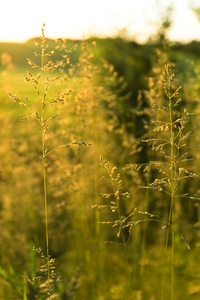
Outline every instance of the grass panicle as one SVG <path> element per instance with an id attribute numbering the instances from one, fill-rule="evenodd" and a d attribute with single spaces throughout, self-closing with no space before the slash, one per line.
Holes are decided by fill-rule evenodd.
<path id="1" fill-rule="evenodd" d="M 48 206 L 47 183 L 47 157 L 55 151 L 61 148 L 68 148 L 74 145 L 83 146 L 89 146 L 93 145 L 89 143 L 76 141 L 68 144 L 58 146 L 48 151 L 47 145 L 49 130 L 49 123 L 58 116 L 49 114 L 49 108 L 52 103 L 60 102 L 62 94 L 62 99 L 70 93 L 72 89 L 64 90 L 58 90 L 56 96 L 49 95 L 51 86 L 56 84 L 60 79 L 60 75 L 52 78 L 51 74 L 61 67 L 64 68 L 65 64 L 62 62 L 56 64 L 50 59 L 53 55 L 55 51 L 47 51 L 48 46 L 44 31 L 45 23 L 42 28 L 42 33 L 40 37 L 40 42 L 35 42 L 35 46 L 39 48 L 39 52 L 34 52 L 35 56 L 40 58 L 40 63 L 37 63 L 28 58 L 27 61 L 31 68 L 38 70 L 38 74 L 34 75 L 28 71 L 24 77 L 24 82 L 31 82 L 38 100 L 32 99 L 32 104 L 27 95 L 24 101 L 21 101 L 15 94 L 7 93 L 12 100 L 28 110 L 30 114 L 20 119 L 22 122 L 33 118 L 38 123 L 41 129 L 42 160 L 43 178 L 43 193 L 44 201 L 45 223 L 46 257 L 43 253 L 41 248 L 36 248 L 36 251 L 39 255 L 43 264 L 40 271 L 46 276 L 46 281 L 39 286 L 46 292 L 48 299 L 53 299 L 57 297 L 54 291 L 54 283 L 55 277 L 53 264 L 55 259 L 51 259 L 49 247 L 49 227 Z M 67 71 L 72 75 L 71 68 Z M 58 99 L 59 101 L 53 100 L 52 99 Z M 71 51 L 75 49 L 74 46 Z"/>
<path id="2" fill-rule="evenodd" d="M 163 86 L 165 98 L 164 103 L 158 104 L 153 104 L 153 109 L 160 111 L 157 114 L 157 119 L 152 121 L 153 125 L 153 132 L 155 132 L 156 136 L 152 138 L 143 140 L 143 142 L 151 144 L 151 148 L 161 160 L 153 160 L 147 163 L 127 165 L 124 169 L 127 170 L 134 170 L 142 172 L 151 172 L 154 170 L 156 177 L 146 186 L 143 185 L 139 187 L 160 192 L 167 196 L 162 199 L 166 199 L 167 203 L 166 207 L 168 214 L 166 220 L 162 219 L 167 225 L 167 232 L 166 236 L 164 266 L 161 299 L 164 299 L 164 289 L 166 262 L 167 251 L 169 246 L 169 238 L 171 233 L 171 299 L 174 299 L 174 277 L 175 255 L 175 233 L 179 234 L 181 239 L 186 240 L 182 235 L 175 230 L 178 217 L 175 213 L 176 209 L 177 201 L 183 198 L 192 198 L 187 194 L 181 194 L 180 191 L 181 182 L 193 178 L 197 177 L 197 175 L 191 171 L 187 169 L 187 165 L 191 158 L 189 158 L 187 151 L 187 141 L 191 134 L 191 131 L 188 131 L 186 126 L 193 114 L 188 112 L 186 108 L 182 108 L 181 114 L 177 109 L 181 102 L 181 98 L 179 98 L 179 93 L 182 86 L 176 87 L 174 83 L 174 75 L 169 65 L 165 65 L 163 73 Z M 187 248 L 190 249 L 190 247 L 186 241 Z"/>

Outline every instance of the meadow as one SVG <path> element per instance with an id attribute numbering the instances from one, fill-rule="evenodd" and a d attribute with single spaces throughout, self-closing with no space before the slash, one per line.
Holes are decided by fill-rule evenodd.
<path id="1" fill-rule="evenodd" d="M 199 299 L 200 292 L 199 255 L 200 220 L 199 157 L 200 140 L 199 135 L 200 114 L 199 99 L 200 80 L 199 43 L 194 42 L 188 45 L 172 44 L 163 35 L 143 46 L 121 38 L 111 39 L 90 39 L 86 41 L 66 41 L 62 39 L 55 41 L 46 39 L 43 25 L 40 37 L 23 44 L 0 43 L 1 66 L 0 101 L 1 154 L 0 167 L 0 221 L 1 225 L 0 268 L 0 299 L 77 299 L 92 300 L 129 299 L 140 300 Z"/>

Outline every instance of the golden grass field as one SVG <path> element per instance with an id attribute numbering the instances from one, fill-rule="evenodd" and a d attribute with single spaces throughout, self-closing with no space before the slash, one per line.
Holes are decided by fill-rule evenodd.
<path id="1" fill-rule="evenodd" d="M 180 50 L 171 55 L 158 44 L 149 56 L 152 67 L 144 74 L 145 62 L 129 52 L 132 46 L 127 45 L 126 70 L 119 57 L 115 66 L 104 57 L 107 48 L 100 42 L 101 48 L 92 41 L 66 43 L 60 39 L 57 43 L 46 40 L 43 30 L 40 38 L 35 46 L 33 41 L 16 47 L 16 54 L 11 45 L 4 45 L 7 51 L 1 50 L 0 117 L 1 144 L 0 177 L 0 220 L 1 224 L 0 269 L 0 299 L 81 299 L 90 300 L 131 299 L 138 300 L 199 299 L 200 288 L 199 281 L 199 178 L 199 74 L 198 60 L 189 60 L 186 66 Z M 121 40 L 115 40 L 112 45 L 116 50 Z M 147 48 L 141 48 L 144 55 Z"/>

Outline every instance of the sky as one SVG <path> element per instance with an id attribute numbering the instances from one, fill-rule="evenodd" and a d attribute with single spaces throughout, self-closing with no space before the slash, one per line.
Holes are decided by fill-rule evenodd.
<path id="1" fill-rule="evenodd" d="M 200 24 L 195 14 L 190 7 L 200 5 L 200 0 L 53 0 L 1 0 L 0 37 L 0 41 L 17 42 L 23 42 L 40 35 L 43 23 L 45 23 L 45 36 L 55 39 L 60 37 L 78 39 L 87 38 L 91 36 L 110 37 L 117 36 L 121 32 L 131 39 L 143 43 L 152 35 L 156 33 L 158 27 L 166 13 L 167 8 L 171 3 L 173 6 L 173 11 L 172 16 L 173 24 L 168 36 L 171 40 L 185 42 L 196 39 L 200 41 Z"/>

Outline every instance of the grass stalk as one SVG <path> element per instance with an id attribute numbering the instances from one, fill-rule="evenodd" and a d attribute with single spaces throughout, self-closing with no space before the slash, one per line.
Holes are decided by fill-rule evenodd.
<path id="1" fill-rule="evenodd" d="M 127 275 L 129 280 L 129 284 L 130 290 L 131 295 L 133 295 L 133 290 L 131 278 L 131 272 L 130 267 L 128 262 L 128 258 L 127 247 L 128 240 L 126 241 L 124 233 L 124 229 L 121 223 L 119 230 L 121 236 L 124 252 L 125 260 L 127 268 Z M 120 194 L 118 193 L 116 197 L 116 201 L 117 207 L 118 217 L 120 221 L 122 219 L 122 215 L 120 209 Z M 132 299 L 132 297 L 129 298 Z"/>
<path id="2" fill-rule="evenodd" d="M 171 86 L 171 78 L 169 75 L 169 71 L 166 67 L 167 82 L 167 86 L 165 92 L 168 98 L 169 102 L 169 116 L 170 138 L 170 171 L 171 169 L 170 176 L 170 204 L 168 220 L 167 233 L 166 238 L 165 249 L 165 253 L 163 274 L 162 285 L 161 300 L 165 299 L 164 298 L 164 284 L 166 265 L 166 261 L 167 251 L 169 240 L 169 233 L 171 229 L 172 244 L 171 253 L 171 300 L 173 300 L 173 292 L 174 270 L 174 232 L 173 228 L 174 220 L 174 196 L 176 183 L 175 172 L 175 167 L 176 163 L 174 159 L 174 139 L 173 126 L 172 107 Z"/>
<path id="3" fill-rule="evenodd" d="M 49 242 L 48 225 L 48 213 L 47 196 L 47 190 L 46 173 L 46 168 L 45 163 L 46 165 L 45 154 L 45 147 L 44 138 L 42 138 L 42 144 L 43 162 L 43 175 L 44 197 L 45 215 L 45 227 L 46 245 L 46 251 L 47 263 L 48 281 L 50 280 L 50 275 L 49 258 Z"/>
<path id="4" fill-rule="evenodd" d="M 166 80 L 165 93 L 168 99 L 169 103 L 169 117 L 170 139 L 170 204 L 168 222 L 165 249 L 164 269 L 163 271 L 162 290 L 161 299 L 163 300 L 164 294 L 164 284 L 165 272 L 166 262 L 167 250 L 169 242 L 169 233 L 171 229 L 171 240 L 172 238 L 171 250 L 171 300 L 175 299 L 174 298 L 174 258 L 175 244 L 174 246 L 175 234 L 174 229 L 173 229 L 175 221 L 174 200 L 176 189 L 178 185 L 177 162 L 179 157 L 179 153 L 181 137 L 181 130 L 177 136 L 174 133 L 173 129 L 174 125 L 173 116 L 173 106 L 172 99 L 174 96 L 174 94 L 171 95 L 171 91 L 172 87 L 171 86 L 173 78 L 173 75 L 170 76 L 169 69 L 167 65 L 165 69 L 166 75 Z M 175 140 L 178 136 L 179 140 L 177 144 L 177 150 L 175 154 Z"/>
<path id="5" fill-rule="evenodd" d="M 43 184 L 44 198 L 45 218 L 45 227 L 46 247 L 47 268 L 47 280 L 48 284 L 49 294 L 50 296 L 50 277 L 49 248 L 49 243 L 48 222 L 48 210 L 47 189 L 46 168 L 45 143 L 45 142 L 47 131 L 47 126 L 45 118 L 45 106 L 46 92 L 44 89 L 42 96 L 42 104 L 41 102 L 42 110 L 41 108 L 42 114 L 41 118 L 42 134 L 42 153 L 43 173 Z M 43 80 L 44 74 L 44 64 L 45 46 L 45 42 L 46 40 L 44 34 L 44 24 L 42 28 L 41 47 L 41 76 Z"/>
<path id="6" fill-rule="evenodd" d="M 174 149 L 173 142 L 174 137 L 173 132 L 173 128 L 172 109 L 171 88 L 171 83 L 169 83 L 169 96 L 168 94 L 169 100 L 169 104 L 170 124 L 170 144 L 171 142 L 170 149 L 170 157 L 171 167 L 170 165 L 171 171 L 171 186 L 170 205 L 169 222 L 170 226 L 171 224 L 172 243 L 172 247 L 171 252 L 172 250 L 171 267 L 171 300 L 173 300 L 173 292 L 174 272 L 174 232 L 173 228 L 174 222 L 174 201 L 175 185 L 176 187 L 175 180 L 175 167 L 176 163 L 174 160 Z M 168 231 L 170 229 L 169 225 L 168 227 Z"/>
<path id="7" fill-rule="evenodd" d="M 24 270 L 24 283 L 23 296 L 23 300 L 27 300 L 27 281 L 25 280 L 27 280 L 26 276 L 27 278 L 26 273 Z"/>

